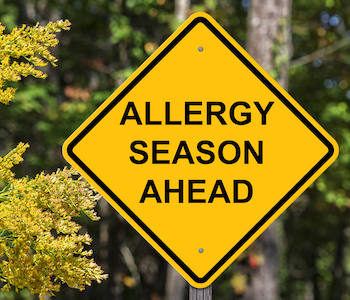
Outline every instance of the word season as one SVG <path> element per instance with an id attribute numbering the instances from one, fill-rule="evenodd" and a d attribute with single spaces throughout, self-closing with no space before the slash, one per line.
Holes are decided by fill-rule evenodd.
<path id="1" fill-rule="evenodd" d="M 183 125 L 181 124 L 190 125 L 203 125 L 203 120 L 193 120 L 193 115 L 201 115 L 202 111 L 200 109 L 204 102 L 185 102 L 184 120 L 171 120 L 171 111 L 170 102 L 165 102 L 165 122 L 160 120 L 151 120 L 151 102 L 145 102 L 145 115 L 144 122 L 142 122 L 140 115 L 136 107 L 134 102 L 128 102 L 120 123 L 120 125 L 125 125 L 127 121 L 133 121 L 140 125 Z M 251 107 L 249 103 L 241 101 L 232 104 L 229 110 L 229 117 L 232 122 L 237 125 L 244 125 L 249 124 L 252 120 L 252 114 L 250 111 Z M 226 105 L 221 102 L 206 102 L 206 125 L 212 125 L 212 117 L 215 116 L 222 125 L 228 125 L 222 114 L 226 111 Z M 266 125 L 266 117 L 274 102 L 269 102 L 264 109 L 259 102 L 254 102 L 254 104 L 261 116 L 261 125 Z M 244 111 L 237 117 L 236 109 Z"/>
<path id="2" fill-rule="evenodd" d="M 258 141 L 258 148 L 257 152 L 249 141 L 244 141 L 244 144 L 240 146 L 237 142 L 229 140 L 222 142 L 219 146 L 217 152 L 220 161 L 225 164 L 233 164 L 239 161 L 240 157 L 244 156 L 244 164 L 249 164 L 249 157 L 252 155 L 258 164 L 263 164 L 263 141 Z M 151 154 L 152 158 L 150 163 L 155 164 L 170 164 L 170 159 L 165 159 L 170 151 L 165 147 L 171 143 L 168 141 L 152 141 Z M 210 141 L 200 141 L 197 145 L 198 152 L 205 155 L 204 157 L 200 156 L 196 156 L 196 160 L 201 164 L 210 164 L 214 162 L 215 158 L 215 153 L 212 151 L 203 147 L 215 148 L 214 144 Z M 138 154 L 140 157 L 131 156 L 128 158 L 135 164 L 144 164 L 149 160 L 149 156 L 146 151 L 138 148 L 137 147 L 147 148 L 148 146 L 146 142 L 138 140 L 131 143 L 130 147 L 132 152 Z M 186 159 L 190 164 L 194 164 L 195 162 L 188 145 L 186 141 L 180 141 L 176 151 L 171 162 L 171 164 L 178 164 L 179 159 Z M 225 157 L 224 152 L 226 147 L 230 157 Z M 242 151 L 243 155 L 240 155 Z"/>

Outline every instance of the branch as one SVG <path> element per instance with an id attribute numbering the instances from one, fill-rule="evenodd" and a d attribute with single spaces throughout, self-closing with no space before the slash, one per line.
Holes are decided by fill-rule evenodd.
<path id="1" fill-rule="evenodd" d="M 293 68 L 301 66 L 311 62 L 318 58 L 320 58 L 328 55 L 338 50 L 339 49 L 347 46 L 350 45 L 350 39 L 348 38 L 344 38 L 340 40 L 335 42 L 331 45 L 322 48 L 314 52 L 296 59 L 292 60 L 290 63 L 289 68 Z"/>
<path id="2" fill-rule="evenodd" d="M 138 273 L 138 268 L 136 264 L 133 256 L 129 248 L 123 243 L 120 248 L 120 251 L 124 259 L 126 265 L 130 272 L 133 279 L 135 283 L 135 285 L 139 285 L 141 281 L 139 271 Z"/>

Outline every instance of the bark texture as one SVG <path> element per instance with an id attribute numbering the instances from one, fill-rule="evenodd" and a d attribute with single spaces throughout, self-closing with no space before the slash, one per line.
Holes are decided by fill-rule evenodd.
<path id="1" fill-rule="evenodd" d="M 251 273 L 250 281 L 245 293 L 242 298 L 245 300 L 275 300 L 279 299 L 278 274 L 279 261 L 279 257 L 278 234 L 276 229 L 277 225 L 275 221 L 257 240 L 255 243 L 262 247 L 255 247 L 263 249 L 261 251 L 264 258 L 264 263 Z"/>
<path id="2" fill-rule="evenodd" d="M 288 71 L 292 48 L 291 43 L 290 22 L 291 8 L 292 0 L 252 0 L 248 15 L 248 36 L 246 49 L 251 56 L 268 72 L 273 75 L 284 89 L 288 89 Z"/>
<path id="3" fill-rule="evenodd" d="M 188 12 L 190 7 L 190 0 L 175 0 L 175 17 L 177 21 L 182 22 L 186 20 L 188 16 Z"/>
<path id="4" fill-rule="evenodd" d="M 184 279 L 172 266 L 168 264 L 167 270 L 167 274 L 165 290 L 165 300 L 181 300 L 185 299 L 185 292 L 187 283 Z M 190 0 L 175 0 L 175 19 L 179 22 L 184 22 L 188 16 L 188 12 L 190 8 Z"/>
<path id="5" fill-rule="evenodd" d="M 187 283 L 181 275 L 170 265 L 169 264 L 167 268 L 167 272 L 166 291 L 165 289 L 166 296 L 165 300 L 181 300 L 185 299 L 185 292 L 187 284 Z"/>
<path id="6" fill-rule="evenodd" d="M 284 89 L 288 89 L 288 68 L 292 50 L 291 43 L 290 24 L 291 4 L 292 0 L 252 0 L 248 15 L 248 36 L 246 48 L 248 52 Z M 251 273 L 249 285 L 243 297 L 244 300 L 275 300 L 279 298 L 278 278 L 279 260 L 279 240 L 277 230 L 277 224 L 275 221 L 257 240 L 258 247 L 253 247 L 260 250 L 264 258 L 264 263 Z"/>

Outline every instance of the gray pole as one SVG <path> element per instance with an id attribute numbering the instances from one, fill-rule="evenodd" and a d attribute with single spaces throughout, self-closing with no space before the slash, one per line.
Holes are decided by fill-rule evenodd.
<path id="1" fill-rule="evenodd" d="M 190 285 L 189 286 L 189 300 L 212 300 L 212 285 L 206 288 L 200 289 L 195 288 Z"/>

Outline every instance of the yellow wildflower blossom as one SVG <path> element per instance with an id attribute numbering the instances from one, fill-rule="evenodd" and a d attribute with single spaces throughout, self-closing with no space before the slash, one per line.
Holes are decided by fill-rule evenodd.
<path id="1" fill-rule="evenodd" d="M 1 195 L 0 210 L 0 249 L 3 259 L 0 265 L 1 280 L 7 283 L 3 290 L 8 290 L 11 285 L 18 289 L 27 288 L 32 292 L 43 296 L 59 290 L 61 284 L 65 283 L 71 287 L 83 290 L 86 285 L 90 285 L 92 280 L 100 281 L 107 277 L 93 259 L 89 258 L 92 254 L 92 250 L 86 251 L 84 245 L 90 245 L 92 240 L 88 233 L 79 234 L 81 226 L 72 219 L 84 213 L 95 221 L 99 219 L 93 209 L 101 196 L 93 192 L 89 184 L 81 178 L 77 179 L 71 178 L 77 172 L 73 169 L 65 168 L 49 175 L 39 174 L 33 179 L 22 178 L 18 179 L 11 177 L 11 194 Z"/>
<path id="2" fill-rule="evenodd" d="M 0 178 L 9 183 L 14 176 L 14 173 L 10 170 L 14 165 L 18 164 L 23 161 L 22 155 L 29 146 L 29 144 L 19 143 L 19 145 L 5 156 L 5 157 L 1 158 L 0 156 Z"/>
<path id="3" fill-rule="evenodd" d="M 10 168 L 23 161 L 22 155 L 29 145 L 20 142 L 17 147 L 0 159 L 0 179 L 8 184 L 0 193 L 0 278 L 5 284 L 2 289 L 7 291 L 14 287 L 16 291 L 23 288 L 27 288 L 33 293 L 39 294 L 40 299 L 59 291 L 61 284 L 66 284 L 70 287 L 82 290 L 94 280 L 98 282 L 107 277 L 91 257 L 93 250 L 86 250 L 85 246 L 91 244 L 92 240 L 88 233 L 80 233 L 81 226 L 74 219 L 83 213 L 93 220 L 99 219 L 94 210 L 97 202 L 100 197 L 92 187 L 82 178 L 76 178 L 78 174 L 76 170 L 65 168 L 49 175 L 42 173 L 36 175 L 34 179 L 24 178 L 17 178 Z M 10 87 L 4 88 L 4 83 L 8 81 L 13 82 L 19 81 L 21 77 L 31 75 L 38 78 L 45 78 L 46 74 L 34 67 L 43 67 L 49 62 L 55 67 L 57 60 L 47 48 L 57 46 L 58 40 L 54 35 L 61 30 L 69 30 L 70 22 L 61 20 L 44 26 L 29 27 L 24 25 L 20 28 L 16 28 L 9 34 L 2 34 L 5 28 L 0 24 L 0 102 L 7 104 L 14 96 L 16 90 Z M 24 58 L 27 62 L 18 62 L 18 58 Z"/>
<path id="4" fill-rule="evenodd" d="M 4 82 L 16 82 L 27 76 L 31 75 L 37 78 L 45 78 L 48 75 L 39 70 L 34 67 L 43 67 L 49 62 L 56 67 L 57 60 L 48 49 L 48 47 L 53 47 L 57 45 L 59 41 L 56 37 L 55 33 L 65 30 L 69 30 L 71 23 L 67 20 L 64 21 L 60 20 L 56 22 L 50 22 L 45 26 L 39 26 L 39 22 L 33 27 L 24 25 L 20 28 L 15 28 L 8 34 L 4 34 L 5 27 L 0 24 L 0 103 L 8 104 L 13 99 L 16 89 L 11 87 L 4 88 Z M 24 58 L 27 62 L 18 62 L 18 58 Z"/>

